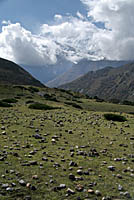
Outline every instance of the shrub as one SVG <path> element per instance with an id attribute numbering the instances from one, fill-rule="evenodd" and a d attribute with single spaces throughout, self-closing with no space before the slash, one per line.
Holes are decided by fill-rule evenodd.
<path id="1" fill-rule="evenodd" d="M 30 105 L 29 106 L 30 109 L 37 109 L 42 110 L 46 110 L 59 109 L 59 107 L 54 107 L 44 104 L 40 103 L 36 102 L 38 103 L 34 103 Z"/>
<path id="2" fill-rule="evenodd" d="M 107 113 L 109 114 L 104 114 L 105 119 L 108 120 L 116 121 L 121 122 L 127 121 L 127 119 L 123 116 L 115 114 Z"/>
<path id="3" fill-rule="evenodd" d="M 52 96 L 48 94 L 45 94 L 44 97 L 46 100 L 58 102 L 58 101 L 55 96 Z"/>
<path id="4" fill-rule="evenodd" d="M 17 103 L 19 101 L 17 99 L 11 98 L 9 99 L 3 99 L 2 102 L 9 103 Z"/>
<path id="5" fill-rule="evenodd" d="M 122 104 L 125 105 L 129 105 L 134 106 L 134 102 L 129 101 L 125 100 L 125 102 L 124 100 Z"/>
<path id="6" fill-rule="evenodd" d="M 32 93 L 37 92 L 39 92 L 39 89 L 35 87 L 30 86 L 29 89 Z"/>
<path id="7" fill-rule="evenodd" d="M 1 101 L 0 102 L 0 107 L 13 107 L 11 104 Z"/>
<path id="8" fill-rule="evenodd" d="M 25 102 L 27 103 L 25 104 L 30 104 L 35 102 L 33 100 L 29 100 Z"/>
<path id="9" fill-rule="evenodd" d="M 118 99 L 110 99 L 109 102 L 115 104 L 119 104 L 120 102 L 120 100 Z"/>
<path id="10" fill-rule="evenodd" d="M 70 105 L 74 107 L 75 108 L 81 109 L 83 108 L 79 105 L 75 103 L 69 102 L 65 102 L 66 105 Z"/>

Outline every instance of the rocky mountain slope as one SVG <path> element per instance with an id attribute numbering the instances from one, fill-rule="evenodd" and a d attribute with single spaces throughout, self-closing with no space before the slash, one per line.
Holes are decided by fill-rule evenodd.
<path id="1" fill-rule="evenodd" d="M 95 71 L 99 69 L 101 69 L 105 67 L 111 66 L 112 67 L 117 67 L 122 65 L 128 63 L 127 61 L 115 61 L 105 60 L 93 61 L 84 59 L 82 60 L 76 64 L 73 65 L 68 71 L 51 81 L 46 84 L 50 87 L 58 87 L 58 86 L 72 81 L 76 79 L 90 71 Z"/>
<path id="2" fill-rule="evenodd" d="M 26 71 L 18 65 L 10 61 L 0 58 L 0 84 L 6 84 L 23 85 L 29 85 L 41 87 L 44 87 L 44 85 L 34 78 Z"/>
<path id="3" fill-rule="evenodd" d="M 132 64 L 127 64 L 123 66 L 115 68 L 111 67 L 109 67 L 93 72 L 89 72 L 85 75 L 70 83 L 60 86 L 60 88 L 71 90 L 83 93 L 88 95 L 92 97 L 97 96 L 100 98 L 105 99 L 113 99 L 130 100 L 134 100 L 134 63 L 130 63 Z"/>

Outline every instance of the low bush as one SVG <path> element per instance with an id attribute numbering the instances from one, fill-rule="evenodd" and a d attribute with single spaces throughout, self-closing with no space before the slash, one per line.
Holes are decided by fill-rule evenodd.
<path id="1" fill-rule="evenodd" d="M 104 114 L 105 119 L 108 120 L 116 121 L 121 122 L 127 121 L 127 119 L 123 116 L 115 114 L 107 113 L 108 114 Z"/>
<path id="2" fill-rule="evenodd" d="M 34 103 L 28 106 L 30 107 L 27 108 L 33 109 L 46 110 L 59 109 L 59 107 L 54 107 L 44 104 L 40 103 L 36 102 L 38 103 Z"/>
<path id="3" fill-rule="evenodd" d="M 0 107 L 13 107 L 11 104 L 1 101 L 0 102 Z"/>
<path id="4" fill-rule="evenodd" d="M 26 101 L 26 104 L 33 104 L 35 102 L 33 100 L 30 100 Z"/>
<path id="5" fill-rule="evenodd" d="M 50 94 L 45 94 L 44 97 L 46 100 L 58 102 L 57 98 L 54 96 L 48 95 Z"/>
<path id="6" fill-rule="evenodd" d="M 32 93 L 37 92 L 39 92 L 39 89 L 35 87 L 30 86 L 29 89 Z"/>
<path id="7" fill-rule="evenodd" d="M 110 99 L 109 102 L 115 104 L 119 104 L 120 102 L 120 100 L 118 99 Z"/>
<path id="8" fill-rule="evenodd" d="M 3 99 L 2 102 L 9 103 L 17 103 L 18 101 L 18 100 L 14 98 L 9 98 L 11 99 Z"/>
<path id="9" fill-rule="evenodd" d="M 128 101 L 126 100 L 121 103 L 124 105 L 129 105 L 134 106 L 134 102 Z"/>
<path id="10" fill-rule="evenodd" d="M 83 109 L 81 106 L 75 103 L 71 102 L 65 102 L 66 105 L 70 105 L 74 107 L 74 108 Z"/>

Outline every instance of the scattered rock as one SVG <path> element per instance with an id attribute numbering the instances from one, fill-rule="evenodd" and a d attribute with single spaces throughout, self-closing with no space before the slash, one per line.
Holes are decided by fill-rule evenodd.
<path id="1" fill-rule="evenodd" d="M 22 186 L 26 186 L 26 184 L 24 180 L 19 180 L 19 184 Z"/>
<path id="2" fill-rule="evenodd" d="M 73 174 L 69 174 L 69 179 L 73 181 L 75 181 L 75 176 Z"/>
<path id="3" fill-rule="evenodd" d="M 67 193 L 71 195 L 75 194 L 75 191 L 69 188 L 67 189 Z"/>
<path id="4" fill-rule="evenodd" d="M 115 167 L 113 166 L 108 166 L 108 169 L 111 171 L 115 171 Z"/>

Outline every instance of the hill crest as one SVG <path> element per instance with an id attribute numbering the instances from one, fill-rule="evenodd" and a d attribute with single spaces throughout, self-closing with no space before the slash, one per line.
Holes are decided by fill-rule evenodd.
<path id="1" fill-rule="evenodd" d="M 32 75 L 30 74 L 21 67 L 15 63 L 11 61 L 1 58 L 0 59 L 0 84 L 4 84 L 8 85 L 12 84 L 13 85 L 29 85 L 41 87 L 44 87 L 44 85 L 39 81 L 32 77 Z"/>
<path id="2" fill-rule="evenodd" d="M 120 67 L 115 68 L 111 67 L 107 67 L 103 69 L 98 70 L 94 72 L 89 72 L 85 75 L 67 84 L 65 84 L 58 87 L 60 88 L 70 90 L 83 93 L 91 97 L 98 96 L 98 97 L 106 100 L 111 99 L 133 100 L 134 100 L 134 62 L 132 62 L 132 63 L 124 65 Z"/>

